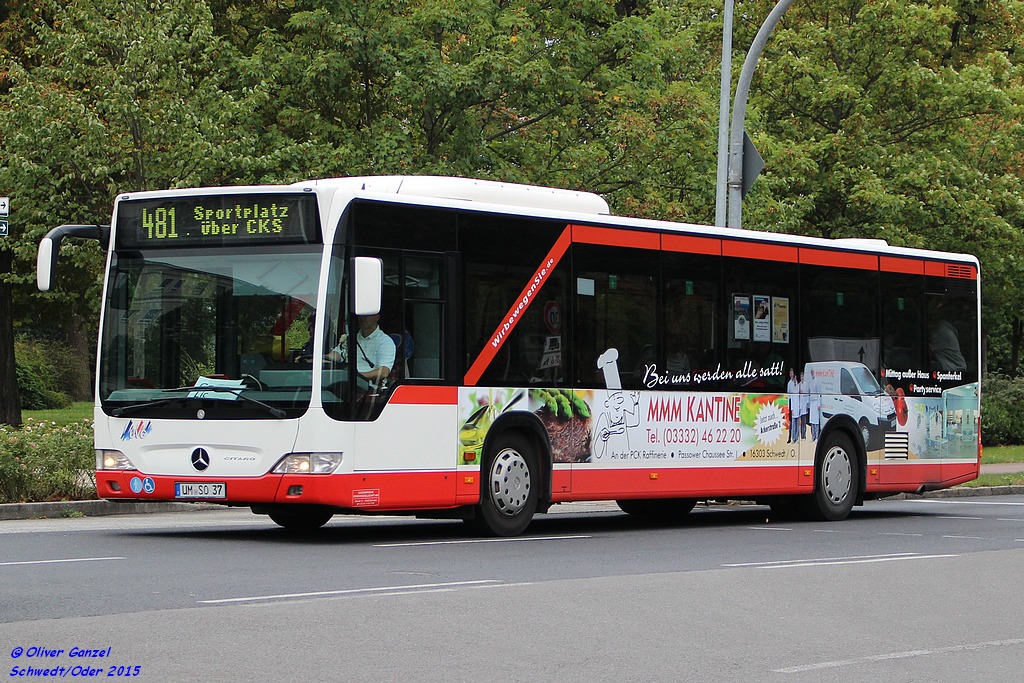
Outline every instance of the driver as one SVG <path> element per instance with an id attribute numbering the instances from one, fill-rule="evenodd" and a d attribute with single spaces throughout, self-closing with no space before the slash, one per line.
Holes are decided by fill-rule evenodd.
<path id="1" fill-rule="evenodd" d="M 356 336 L 356 371 L 373 387 L 379 387 L 388 376 L 395 362 L 396 348 L 394 341 L 378 325 L 379 315 L 357 316 L 359 330 Z M 348 363 L 347 334 L 343 334 L 338 343 L 325 357 L 326 361 Z"/>

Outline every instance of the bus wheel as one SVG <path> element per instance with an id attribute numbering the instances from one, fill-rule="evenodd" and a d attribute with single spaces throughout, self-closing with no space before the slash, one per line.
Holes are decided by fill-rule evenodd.
<path id="1" fill-rule="evenodd" d="M 857 496 L 858 479 L 858 464 L 856 451 L 850 438 L 841 432 L 833 432 L 820 451 L 816 466 L 815 489 L 813 495 L 808 497 L 806 511 L 811 518 L 821 520 L 836 521 L 844 519 L 849 515 Z"/>
<path id="2" fill-rule="evenodd" d="M 322 510 L 282 509 L 269 512 L 268 516 L 278 525 L 286 529 L 297 531 L 311 531 L 319 528 L 326 524 L 333 516 L 333 512 Z"/>
<path id="3" fill-rule="evenodd" d="M 664 499 L 633 499 L 617 500 L 616 503 L 621 510 L 630 515 L 652 518 L 657 517 L 669 522 L 674 521 L 687 515 L 696 505 L 696 499 L 684 498 L 668 498 Z"/>
<path id="4" fill-rule="evenodd" d="M 478 510 L 477 528 L 481 531 L 488 532 L 498 536 L 514 536 L 524 531 L 530 523 L 537 508 L 539 494 L 536 459 L 526 438 L 518 434 L 510 433 L 500 438 L 495 454 L 486 461 L 481 500 Z"/>

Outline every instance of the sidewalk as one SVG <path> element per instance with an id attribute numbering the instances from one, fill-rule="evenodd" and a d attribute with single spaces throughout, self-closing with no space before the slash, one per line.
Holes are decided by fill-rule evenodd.
<path id="1" fill-rule="evenodd" d="M 997 463 L 993 464 L 981 464 L 981 474 L 1003 474 L 1024 473 L 1024 463 Z"/>

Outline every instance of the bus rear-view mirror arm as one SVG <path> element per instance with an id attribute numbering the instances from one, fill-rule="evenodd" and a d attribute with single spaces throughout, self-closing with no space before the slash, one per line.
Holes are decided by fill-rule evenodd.
<path id="1" fill-rule="evenodd" d="M 49 231 L 40 242 L 37 255 L 37 286 L 40 291 L 49 291 L 52 287 L 61 244 L 64 238 L 68 236 L 98 240 L 104 250 L 108 249 L 111 229 L 109 225 L 63 225 Z"/>

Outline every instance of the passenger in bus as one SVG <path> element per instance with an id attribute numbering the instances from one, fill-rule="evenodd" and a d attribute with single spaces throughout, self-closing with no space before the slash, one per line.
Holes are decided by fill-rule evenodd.
<path id="1" fill-rule="evenodd" d="M 961 370 L 966 370 L 966 362 L 960 348 L 957 330 L 951 322 L 944 318 L 938 318 L 929 328 L 929 352 L 931 369 L 945 372 Z"/>
<path id="2" fill-rule="evenodd" d="M 355 366 L 360 376 L 365 379 L 371 389 L 381 389 L 395 362 L 396 346 L 392 338 L 378 326 L 379 315 L 357 316 L 359 329 L 356 339 L 357 356 Z M 347 334 L 343 334 L 338 343 L 325 357 L 325 361 L 348 363 L 348 353 Z"/>

